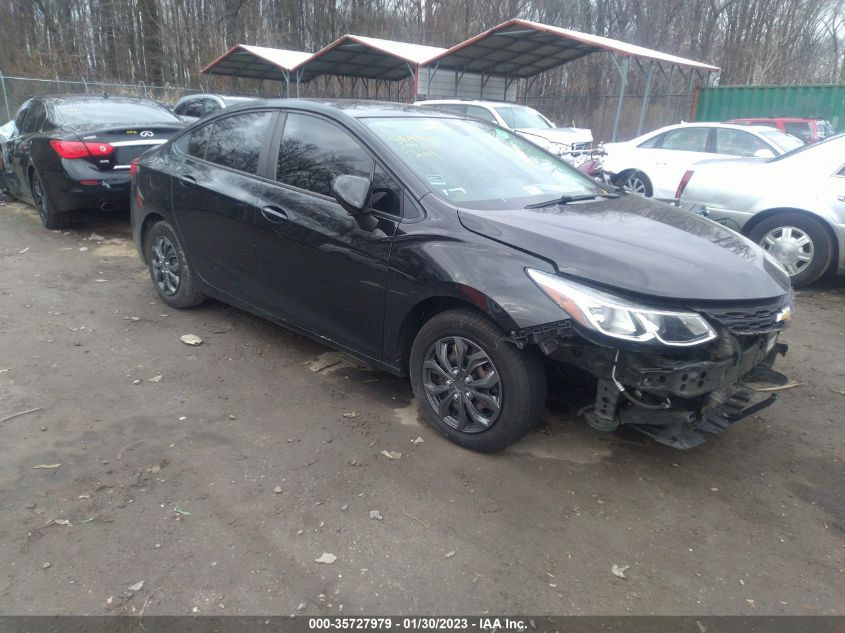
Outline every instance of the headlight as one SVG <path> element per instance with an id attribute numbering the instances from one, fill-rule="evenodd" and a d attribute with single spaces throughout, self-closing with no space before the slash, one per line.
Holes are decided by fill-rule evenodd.
<path id="1" fill-rule="evenodd" d="M 701 344 L 716 338 L 717 334 L 707 321 L 698 313 L 660 310 L 634 304 L 613 295 L 535 269 L 526 269 L 527 274 L 540 288 L 549 297 L 582 326 L 611 337 L 638 342 L 656 341 L 671 346 L 689 346 Z"/>

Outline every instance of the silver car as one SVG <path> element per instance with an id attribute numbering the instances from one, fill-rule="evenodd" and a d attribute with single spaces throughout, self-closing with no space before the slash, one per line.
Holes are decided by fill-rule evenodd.
<path id="1" fill-rule="evenodd" d="M 794 286 L 805 286 L 815 281 L 832 267 L 841 275 L 845 273 L 845 134 L 840 134 L 771 159 L 751 158 L 700 162 L 691 166 L 679 183 L 680 204 L 685 209 L 703 214 L 742 233 L 763 247 L 787 270 Z"/>

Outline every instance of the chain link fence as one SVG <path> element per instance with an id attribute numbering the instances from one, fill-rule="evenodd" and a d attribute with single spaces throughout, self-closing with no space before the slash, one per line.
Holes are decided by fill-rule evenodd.
<path id="1" fill-rule="evenodd" d="M 611 140 L 619 95 L 585 95 L 533 96 L 529 93 L 527 97 L 519 97 L 521 102 L 541 112 L 559 126 L 571 126 L 591 129 L 596 142 Z M 690 120 L 691 94 L 661 94 L 650 94 L 640 133 L 645 133 L 660 127 Z M 627 140 L 638 136 L 643 98 L 642 94 L 627 94 L 623 101 L 617 134 L 618 140 Z"/>
<path id="2" fill-rule="evenodd" d="M 144 97 L 172 105 L 180 98 L 188 94 L 202 92 L 202 90 L 175 86 L 164 86 L 148 85 L 142 82 L 137 84 L 96 82 L 88 81 L 84 78 L 77 80 L 55 79 L 42 79 L 26 77 L 7 76 L 0 69 L 0 92 L 2 99 L 0 106 L 0 118 L 4 122 L 12 119 L 20 105 L 30 97 L 57 94 L 88 94 L 107 93 L 111 95 L 137 96 Z"/>

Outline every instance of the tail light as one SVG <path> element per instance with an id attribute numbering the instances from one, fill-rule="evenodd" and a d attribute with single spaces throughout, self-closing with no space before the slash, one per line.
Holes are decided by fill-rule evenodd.
<path id="1" fill-rule="evenodd" d="M 53 139 L 49 142 L 51 146 L 61 158 L 70 159 L 87 158 L 94 157 L 101 158 L 110 156 L 114 151 L 114 147 L 107 143 L 86 143 L 79 141 L 70 141 Z"/>
<path id="2" fill-rule="evenodd" d="M 680 199 L 681 196 L 686 188 L 694 173 L 694 170 L 687 170 L 682 177 L 681 181 L 680 181 L 675 193 L 675 199 Z"/>
<path id="3" fill-rule="evenodd" d="M 139 158 L 136 158 L 131 161 L 130 166 L 130 174 L 133 178 L 136 174 L 138 169 L 138 164 Z"/>

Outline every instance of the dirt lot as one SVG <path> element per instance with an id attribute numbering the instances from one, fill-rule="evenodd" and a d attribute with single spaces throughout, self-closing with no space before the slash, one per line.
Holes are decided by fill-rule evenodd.
<path id="1" fill-rule="evenodd" d="M 95 219 L 65 232 L 46 232 L 29 206 L 10 204 L 0 208 L 0 417 L 41 408 L 0 424 L 0 612 L 5 614 L 130 613 L 163 614 L 418 613 L 683 614 L 845 614 L 845 426 L 845 281 L 830 281 L 799 296 L 798 320 L 785 337 L 792 351 L 779 367 L 802 385 L 783 393 L 781 403 L 690 452 L 677 452 L 632 433 L 605 435 L 592 431 L 565 411 L 549 412 L 542 427 L 515 448 L 490 457 L 455 448 L 418 420 L 408 383 L 349 361 L 310 341 L 215 301 L 182 313 L 160 303 L 130 241 L 127 219 Z M 193 348 L 179 341 L 187 332 L 200 335 L 205 343 Z M 624 580 L 610 573 L 613 564 L 630 567 Z M 324 552 L 338 557 L 332 565 L 315 563 Z M 402 452 L 398 461 L 381 456 L 381 450 Z"/>

